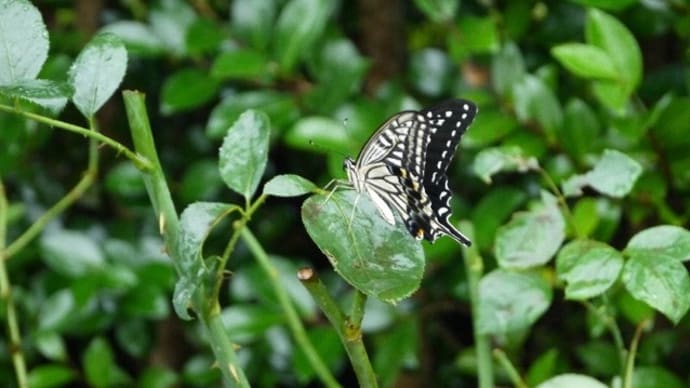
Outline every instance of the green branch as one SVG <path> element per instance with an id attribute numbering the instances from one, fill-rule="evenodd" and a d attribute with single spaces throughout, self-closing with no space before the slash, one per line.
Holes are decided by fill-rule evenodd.
<path id="1" fill-rule="evenodd" d="M 10 106 L 0 104 L 0 111 L 3 111 L 17 114 L 35 121 L 43 123 L 52 127 L 58 128 L 82 135 L 87 138 L 94 139 L 113 148 L 116 151 L 123 154 L 134 163 L 137 168 L 143 171 L 151 170 L 151 165 L 148 160 L 134 153 L 130 149 L 118 142 L 96 131 L 37 114 L 30 112 L 19 110 Z M 94 124 L 91 120 L 90 124 Z"/>
<path id="2" fill-rule="evenodd" d="M 0 300 L 5 308 L 5 315 L 7 323 L 9 337 L 8 346 L 16 375 L 17 382 L 17 386 L 21 388 L 27 388 L 28 386 L 26 363 L 23 355 L 21 343 L 21 336 L 9 279 L 7 268 L 5 264 L 6 252 L 5 248 L 7 227 L 7 220 L 8 204 L 7 199 L 2 181 L 0 179 Z"/>
<path id="3" fill-rule="evenodd" d="M 248 248 L 256 259 L 259 265 L 266 275 L 267 280 L 271 285 L 283 311 L 288 325 L 296 341 L 307 357 L 316 373 L 325 385 L 329 387 L 341 387 L 318 354 L 310 341 L 297 313 L 284 288 L 280 283 L 275 267 L 272 265 L 268 256 L 254 236 L 246 226 L 241 229 L 241 235 Z"/>
<path id="4" fill-rule="evenodd" d="M 311 268 L 305 268 L 299 272 L 298 277 L 334 328 L 345 348 L 358 380 L 359 386 L 369 388 L 378 386 L 377 380 L 363 342 L 360 324 L 363 308 L 366 297 L 357 291 L 353 303 L 353 313 L 352 317 L 346 317 L 328 292 L 325 286 Z"/>
<path id="5" fill-rule="evenodd" d="M 468 248 L 463 248 L 463 256 L 467 276 L 471 313 L 473 320 L 472 324 L 477 358 L 477 364 L 478 386 L 481 388 L 490 388 L 494 387 L 493 375 L 493 364 L 491 354 L 491 344 L 488 336 L 481 334 L 479 330 L 479 283 L 483 274 L 484 266 L 476 244 Z M 472 223 L 463 221 L 460 226 L 471 238 L 474 234 L 474 229 Z"/>

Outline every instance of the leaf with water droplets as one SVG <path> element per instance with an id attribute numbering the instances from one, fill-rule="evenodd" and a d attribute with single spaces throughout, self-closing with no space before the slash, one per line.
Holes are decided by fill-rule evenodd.
<path id="1" fill-rule="evenodd" d="M 0 62 L 1 66 L 0 77 L 0 85 L 9 85 L 21 80 L 33 79 L 37 76 L 47 57 L 49 45 L 47 30 L 40 13 L 28 0 L 0 0 Z"/>
<path id="2" fill-rule="evenodd" d="M 112 95 L 120 84 L 125 74 L 127 63 L 127 53 L 123 43 L 118 37 L 110 33 L 101 33 L 94 37 L 81 52 L 70 69 L 69 76 L 69 82 L 74 88 L 75 92 L 72 98 L 73 102 L 84 116 L 89 117 L 93 116 Z"/>
<path id="3" fill-rule="evenodd" d="M 66 104 L 68 99 L 72 94 L 73 90 L 70 85 L 64 82 L 57 81 L 36 79 L 37 80 L 23 80 L 8 86 L 0 86 L 0 93 L 11 98 L 17 98 L 29 101 L 45 108 L 56 114 L 60 112 Z"/>

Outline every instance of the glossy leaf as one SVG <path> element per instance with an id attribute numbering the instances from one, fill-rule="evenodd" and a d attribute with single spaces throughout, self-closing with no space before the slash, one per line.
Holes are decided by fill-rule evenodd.
<path id="1" fill-rule="evenodd" d="M 173 305 L 177 314 L 183 319 L 191 319 L 187 311 L 189 304 L 194 293 L 201 284 L 206 275 L 207 269 L 204 265 L 202 255 L 204 242 L 214 225 L 233 208 L 230 204 L 198 202 L 190 205 L 181 213 L 180 220 L 179 235 L 177 241 L 178 246 L 177 250 L 180 256 L 180 278 L 175 287 L 173 298 Z"/>
<path id="2" fill-rule="evenodd" d="M 686 383 L 662 366 L 637 366 L 634 371 L 632 378 L 634 381 L 634 388 L 655 388 L 659 387 L 670 388 L 682 388 L 686 386 Z"/>
<path id="3" fill-rule="evenodd" d="M 230 51 L 220 54 L 215 60 L 211 68 L 211 75 L 216 78 L 221 79 L 254 79 L 267 77 L 269 68 L 268 59 L 260 52 L 247 49 Z"/>
<path id="4" fill-rule="evenodd" d="M 492 62 L 491 70 L 493 87 L 501 97 L 508 99 L 512 99 L 513 95 L 513 88 L 526 74 L 526 67 L 524 60 L 520 51 L 516 44 L 512 42 L 507 42 L 495 57 Z"/>
<path id="5" fill-rule="evenodd" d="M 325 27 L 331 8 L 330 2 L 326 0 L 291 0 L 283 8 L 277 21 L 275 28 L 273 49 L 281 68 L 288 72 L 292 71 L 299 60 L 303 58 L 317 38 L 321 35 Z"/>
<path id="6" fill-rule="evenodd" d="M 491 190 L 474 205 L 471 214 L 471 219 L 475 229 L 475 237 L 473 240 L 481 247 L 488 247 L 493 245 L 496 231 L 525 200 L 527 196 L 524 191 L 516 188 L 508 187 L 499 187 Z"/>
<path id="7" fill-rule="evenodd" d="M 625 86 L 625 91 L 629 94 L 636 88 L 640 81 L 642 73 L 642 58 L 639 45 L 629 30 L 618 20 L 614 17 L 606 13 L 595 8 L 588 9 L 585 29 L 586 39 L 589 44 L 599 47 L 608 54 Z"/>
<path id="8" fill-rule="evenodd" d="M 640 252 L 632 255 L 627 261 L 623 269 L 622 280 L 626 287 L 633 297 L 644 302 L 663 314 L 674 323 L 678 323 L 687 312 L 690 307 L 690 280 L 687 271 L 681 262 L 672 257 L 663 254 L 646 252 Z"/>
<path id="9" fill-rule="evenodd" d="M 557 276 L 566 283 L 565 295 L 568 300 L 586 300 L 600 295 L 609 289 L 619 277 L 623 266 L 623 257 L 620 253 L 606 244 L 597 241 L 585 240 L 575 240 L 564 246 L 560 251 L 556 259 L 556 268 Z"/>
<path id="10" fill-rule="evenodd" d="M 563 114 L 561 106 L 553 91 L 538 77 L 531 75 L 525 75 L 520 81 L 513 85 L 513 98 L 516 113 L 519 119 L 523 121 L 527 121 L 534 120 L 540 124 L 544 131 L 549 142 L 555 141 L 555 135 L 563 123 Z"/>
<path id="11" fill-rule="evenodd" d="M 589 156 L 588 154 L 596 149 L 601 129 L 601 125 L 593 109 L 580 99 L 572 99 L 566 105 L 564 111 L 564 124 L 558 132 L 558 143 L 573 157 L 579 161 L 583 161 Z"/>
<path id="12" fill-rule="evenodd" d="M 503 268 L 523 269 L 545 264 L 554 256 L 565 238 L 565 222 L 558 206 L 556 198 L 546 192 L 542 192 L 542 201 L 540 205 L 529 211 L 516 213 L 508 224 L 504 225 L 497 231 L 495 245 L 496 258 L 499 264 Z"/>
<path id="13" fill-rule="evenodd" d="M 228 131 L 220 150 L 219 167 L 222 179 L 229 187 L 249 200 L 254 194 L 263 175 L 268 158 L 270 130 L 269 118 L 262 112 L 249 110 L 244 112 Z"/>
<path id="14" fill-rule="evenodd" d="M 478 331 L 483 334 L 504 335 L 514 332 L 527 329 L 539 319 L 549 307 L 552 299 L 552 293 L 547 282 L 538 275 L 527 272 L 513 272 L 501 269 L 496 269 L 483 277 L 479 284 L 479 291 Z"/>
<path id="15" fill-rule="evenodd" d="M 536 386 L 536 388 L 607 388 L 608 386 L 589 376 L 577 374 L 562 374 L 551 378 L 544 382 Z"/>
<path id="16" fill-rule="evenodd" d="M 538 162 L 536 158 L 528 157 L 519 147 L 513 146 L 500 147 L 490 148 L 480 151 L 476 157 L 472 166 L 474 173 L 487 183 L 491 183 L 491 177 L 499 172 L 508 171 L 508 172 L 515 171 L 524 172 L 538 168 Z"/>
<path id="17" fill-rule="evenodd" d="M 214 107 L 208 120 L 206 127 L 207 135 L 213 138 L 221 138 L 226 135 L 227 130 L 239 117 L 246 109 L 260 109 L 269 116 L 271 122 L 276 129 L 283 129 L 299 117 L 299 111 L 292 96 L 287 94 L 273 91 L 263 90 L 261 91 L 253 91 L 229 95 L 222 100 L 218 105 Z"/>
<path id="18" fill-rule="evenodd" d="M 63 387 L 68 385 L 76 380 L 77 376 L 76 372 L 71 367 L 60 364 L 42 364 L 30 370 L 27 377 L 28 386 L 35 388 L 54 388 Z"/>
<path id="19" fill-rule="evenodd" d="M 630 240 L 627 245 L 624 252 L 629 255 L 642 254 L 658 254 L 674 258 L 679 261 L 686 261 L 690 260 L 690 231 L 681 227 L 669 225 L 660 225 L 643 230 L 634 235 Z"/>
<path id="20" fill-rule="evenodd" d="M 168 52 L 178 56 L 184 55 L 187 51 L 187 38 L 189 29 L 197 17 L 195 12 L 191 5 L 182 0 L 166 0 L 155 3 L 149 14 L 149 23 L 156 37 L 161 41 Z"/>
<path id="21" fill-rule="evenodd" d="M 399 220 L 395 225 L 391 225 L 383 220 L 372 202 L 364 195 L 359 195 L 352 190 L 341 190 L 336 191 L 328 198 L 323 195 L 314 195 L 307 199 L 302 206 L 302 219 L 309 235 L 332 264 L 335 270 L 352 286 L 368 295 L 393 303 L 409 296 L 419 287 L 424 272 L 424 254 L 420 243 L 414 239 Z"/>
<path id="22" fill-rule="evenodd" d="M 27 0 L 0 0 L 0 44 L 0 61 L 3 69 L 0 73 L 0 85 L 12 85 L 20 81 L 34 79 L 38 74 L 47 58 L 49 43 L 47 30 L 39 10 Z"/>
<path id="23" fill-rule="evenodd" d="M 301 119 L 286 133 L 285 138 L 286 143 L 295 148 L 316 151 L 322 149 L 347 152 L 348 135 L 346 129 L 342 123 L 330 118 L 313 116 Z"/>
<path id="24" fill-rule="evenodd" d="M 157 37 L 151 27 L 141 22 L 129 20 L 121 20 L 107 25 L 100 31 L 111 33 L 119 37 L 124 44 L 128 52 L 133 55 L 140 56 L 153 56 L 161 54 L 165 49 L 163 41 Z"/>
<path id="25" fill-rule="evenodd" d="M 215 96 L 218 89 L 218 82 L 204 72 L 193 68 L 185 69 L 173 74 L 164 82 L 161 92 L 161 113 L 168 114 L 189 110 L 195 108 L 208 102 Z"/>
<path id="26" fill-rule="evenodd" d="M 438 97 L 448 90 L 452 72 L 452 64 L 450 59 L 444 51 L 434 48 L 427 48 L 413 54 L 410 60 L 410 74 L 411 80 L 415 88 L 425 95 L 433 97 Z"/>
<path id="27" fill-rule="evenodd" d="M 37 79 L 38 80 L 25 80 L 16 82 L 8 86 L 0 86 L 0 94 L 4 95 L 10 98 L 17 98 L 26 100 L 45 108 L 55 114 L 59 113 L 63 109 L 73 92 L 72 88 L 68 83 L 54 81 Z"/>
<path id="28" fill-rule="evenodd" d="M 596 79 L 617 80 L 618 74 L 613 61 L 609 56 L 607 52 L 596 46 L 577 43 L 569 43 L 556 46 L 551 49 L 552 55 L 567 69 L 578 76 L 590 79 Z"/>
<path id="29" fill-rule="evenodd" d="M 277 3 L 273 0 L 240 0 L 232 2 L 231 14 L 232 20 L 231 25 L 238 36 L 242 38 L 245 42 L 250 43 L 255 48 L 262 49 L 268 46 L 275 21 Z"/>
<path id="30" fill-rule="evenodd" d="M 281 197 L 291 197 L 300 196 L 316 190 L 317 186 L 310 181 L 298 175 L 292 174 L 282 174 L 284 175 L 279 175 L 272 178 L 264 185 L 263 194 L 266 195 L 271 195 Z"/>
<path id="31" fill-rule="evenodd" d="M 82 357 L 82 361 L 85 372 L 85 377 L 91 386 L 99 387 L 103 387 L 126 384 L 129 380 L 128 376 L 116 365 L 114 357 L 113 351 L 107 341 L 101 337 L 97 337 L 90 342 Z"/>
<path id="32" fill-rule="evenodd" d="M 97 35 L 86 45 L 73 64 L 69 72 L 69 81 L 74 89 L 72 100 L 82 114 L 88 118 L 92 117 L 113 94 L 122 81 L 127 67 L 127 53 L 123 43 L 117 36 L 109 33 L 102 33 Z"/>
<path id="33" fill-rule="evenodd" d="M 105 258 L 102 251 L 97 243 L 91 238 L 82 232 L 63 230 L 57 230 L 43 234 L 40 242 L 42 255 L 47 265 L 57 272 L 65 276 L 73 278 L 81 277 L 91 272 L 96 271 L 104 267 L 105 262 Z"/>
<path id="34" fill-rule="evenodd" d="M 615 198 L 620 198 L 628 194 L 632 189 L 635 183 L 642 172 L 642 167 L 638 162 L 621 152 L 614 150 L 607 149 L 592 170 L 584 174 L 573 176 L 563 183 L 563 190 L 565 194 L 570 196 L 582 194 L 581 189 L 586 186 L 590 186 L 597 191 Z"/>
<path id="35" fill-rule="evenodd" d="M 459 42 L 455 42 L 456 35 L 450 34 L 449 41 L 450 50 L 454 51 L 453 46 L 458 45 L 456 49 L 465 54 L 480 53 L 493 53 L 499 50 L 500 46 L 500 40 L 498 31 L 495 22 L 490 16 L 480 17 L 465 16 L 460 18 L 458 26 L 459 30 Z"/>

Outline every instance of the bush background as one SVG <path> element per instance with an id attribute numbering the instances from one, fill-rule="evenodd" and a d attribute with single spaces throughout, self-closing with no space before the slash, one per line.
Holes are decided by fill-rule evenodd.
<path id="1" fill-rule="evenodd" d="M 557 184 L 574 174 L 588 171 L 606 148 L 622 151 L 639 162 L 645 170 L 627 198 L 608 198 L 586 188 L 584 196 L 569 201 L 575 221 L 588 237 L 622 250 L 636 232 L 658 224 L 686 225 L 690 207 L 690 112 L 688 64 L 690 25 L 690 6 L 687 2 L 587 1 L 458 2 L 454 1 L 188 1 L 35 1 L 50 32 L 50 55 L 40 78 L 65 80 L 69 66 L 92 35 L 105 29 L 122 37 L 129 52 L 128 72 L 120 88 L 145 92 L 157 147 L 179 211 L 196 200 L 242 203 L 243 199 L 226 188 L 217 171 L 217 151 L 226 130 L 247 107 L 263 110 L 270 116 L 272 134 L 266 178 L 283 173 L 299 174 L 323 186 L 334 177 L 342 177 L 342 155 L 354 155 L 384 118 L 403 109 L 419 108 L 447 98 L 462 97 L 476 102 L 480 113 L 463 140 L 448 177 L 455 195 L 453 220 L 469 219 L 487 272 L 496 267 L 494 248 L 496 231 L 515 211 L 527 209 L 547 185 L 540 174 L 500 174 L 488 185 L 472 169 L 477 153 L 492 146 L 518 146 L 524 158 L 535 157 Z M 138 171 L 130 162 L 104 147 L 99 181 L 35 241 L 7 262 L 21 326 L 26 362 L 44 386 L 146 386 L 218 386 L 221 377 L 197 321 L 181 322 L 170 305 L 176 275 L 163 252 L 157 224 Z M 427 265 L 420 291 L 396 306 L 369 299 L 364 324 L 365 341 L 382 386 L 474 386 L 476 382 L 468 288 L 460 248 L 448 238 L 431 245 L 424 243 Z M 616 348 L 590 309 L 609 308 L 627 344 L 639 322 L 655 314 L 618 284 L 588 306 L 564 300 L 563 283 L 557 280 L 553 264 L 536 269 L 555 291 L 549 310 L 533 325 L 494 339 L 530 385 L 562 372 L 578 372 L 609 382 L 620 370 Z M 233 273 L 220 293 L 224 319 L 251 382 L 257 386 L 319 385 L 304 356 L 292 341 L 272 292 L 246 248 L 240 244 L 227 269 Z M 15 237 L 49 206 L 59 200 L 81 176 L 88 157 L 84 139 L 1 112 L 0 173 L 11 204 L 9 238 Z M 319 351 L 345 386 L 356 382 L 337 337 L 292 274 L 303 265 L 315 266 L 338 299 L 348 300 L 352 293 L 304 231 L 299 211 L 303 198 L 270 198 L 252 218 L 254 232 L 275 261 Z M 616 17 L 633 35 L 642 55 L 641 73 L 618 98 L 598 94 L 596 85 L 611 74 L 577 74 L 552 48 L 565 43 L 583 42 L 590 6 Z M 635 386 L 686 386 L 690 381 L 686 366 L 690 355 L 687 317 L 675 325 L 659 314 L 641 343 L 637 362 L 641 376 Z M 121 99 L 118 93 L 97 113 L 100 132 L 125 144 L 132 144 Z M 15 386 L 14 374 L 8 349 L 0 354 L 0 385 Z M 206 245 L 207 252 L 221 251 L 227 237 L 219 230 Z M 55 253 L 51 232 L 74 249 L 68 256 Z M 59 117 L 66 122 L 84 123 L 78 111 L 70 105 Z M 635 74 L 633 62 L 615 74 Z M 496 381 L 509 384 L 500 367 Z M 590 63 L 598 58 L 580 55 L 579 60 Z M 93 254 L 104 259 L 89 267 Z"/>

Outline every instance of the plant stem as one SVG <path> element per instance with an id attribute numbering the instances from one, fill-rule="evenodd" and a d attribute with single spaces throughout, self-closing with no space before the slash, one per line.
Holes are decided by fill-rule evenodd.
<path id="1" fill-rule="evenodd" d="M 363 308 L 358 306 L 363 306 L 367 296 L 356 291 L 355 298 L 353 302 L 353 315 L 349 318 L 345 316 L 328 292 L 325 286 L 311 268 L 304 268 L 299 273 L 299 278 L 310 293 L 336 331 L 347 352 L 360 386 L 369 388 L 378 386 L 377 380 L 363 342 L 360 324 L 352 324 L 356 321 L 361 322 Z"/>
<path id="2" fill-rule="evenodd" d="M 11 291 L 11 286 L 7 270 L 5 259 L 7 253 L 5 249 L 6 240 L 8 203 L 1 177 L 0 178 L 0 300 L 5 308 L 5 313 L 8 329 L 9 338 L 8 345 L 17 379 L 17 386 L 21 388 L 28 388 L 26 364 L 22 350 L 21 337 L 14 302 Z"/>
<path id="3" fill-rule="evenodd" d="M 601 320 L 610 332 L 616 346 L 618 350 L 620 359 L 619 360 L 621 367 L 625 365 L 626 355 L 627 352 L 624 343 L 620 330 L 614 318 L 597 308 L 588 301 L 583 301 L 584 306 L 593 314 Z M 609 303 L 608 299 L 604 293 L 602 297 L 608 306 Z"/>
<path id="4" fill-rule="evenodd" d="M 249 229 L 246 226 L 241 229 L 241 235 L 248 248 L 256 259 L 259 265 L 267 276 L 267 280 L 271 285 L 284 313 L 289 327 L 296 341 L 306 356 L 316 373 L 324 384 L 328 387 L 340 387 L 338 382 L 329 370 L 311 343 L 297 313 L 284 288 L 280 283 L 276 269 L 271 263 L 268 256 Z"/>
<path id="5" fill-rule="evenodd" d="M 574 222 L 572 214 L 563 194 L 553 180 L 549 175 L 543 168 L 539 167 L 537 170 L 546 182 L 549 187 L 553 193 L 557 198 L 565 214 L 566 221 L 573 231 L 573 232 L 577 238 L 583 238 L 585 237 L 579 230 Z"/>
<path id="6" fill-rule="evenodd" d="M 17 114 L 38 122 L 54 127 L 77 133 L 89 138 L 94 139 L 111 147 L 119 153 L 123 154 L 134 163 L 137 168 L 145 171 L 151 168 L 149 161 L 136 154 L 124 145 L 96 131 L 37 114 L 30 112 L 22 111 L 10 106 L 0 104 L 0 111 L 4 111 Z"/>
<path id="7" fill-rule="evenodd" d="M 491 346 L 489 338 L 485 335 L 480 334 L 478 322 L 479 310 L 479 283 L 482 276 L 484 267 L 483 262 L 476 245 L 467 248 L 463 248 L 463 257 L 468 281 L 468 285 L 471 313 L 473 320 L 473 331 L 477 360 L 477 366 L 478 384 L 480 388 L 490 388 L 494 387 L 493 375 L 493 366 L 491 354 Z M 473 225 L 469 222 L 463 221 L 460 226 L 470 237 L 474 235 Z"/>
<path id="8" fill-rule="evenodd" d="M 625 388 L 632 388 L 633 382 L 633 377 L 636 354 L 639 342 L 641 338 L 643 331 L 648 328 L 651 322 L 650 320 L 644 320 L 637 325 L 634 336 L 631 342 L 630 346 L 630 350 L 627 356 L 627 358 L 624 375 L 622 376 L 623 380 L 622 387 Z"/>
<path id="9" fill-rule="evenodd" d="M 204 311 L 200 316 L 203 324 L 207 331 L 209 336 L 209 341 L 219 367 L 225 378 L 224 382 L 226 387 L 237 385 L 241 387 L 249 387 L 250 385 L 240 365 L 239 365 L 233 345 L 228 337 L 217 305 L 215 307 Z"/>
<path id="10" fill-rule="evenodd" d="M 513 384 L 517 388 L 528 388 L 527 384 L 523 381 L 518 372 L 513 365 L 506 355 L 503 351 L 499 349 L 495 349 L 493 352 L 494 356 L 505 370 Z"/>
<path id="11" fill-rule="evenodd" d="M 179 231 L 179 219 L 161 166 L 157 155 L 142 93 L 130 91 L 123 92 L 127 115 L 136 151 L 150 161 L 151 169 L 145 171 L 142 175 L 147 191 L 155 212 L 159 220 L 160 231 L 164 239 L 167 252 L 179 274 L 182 275 L 180 264 L 182 260 L 177 243 L 177 238 Z M 205 287 L 201 286 L 192 298 L 192 309 L 198 313 L 204 326 L 211 338 L 210 343 L 216 359 L 219 363 L 225 386 L 230 387 L 237 383 L 241 386 L 248 386 L 247 379 L 242 368 L 235 362 L 236 355 L 220 318 L 217 300 L 209 304 Z"/>
<path id="12" fill-rule="evenodd" d="M 30 242 L 44 229 L 46 225 L 83 196 L 86 191 L 93 183 L 96 179 L 98 173 L 99 165 L 98 143 L 95 136 L 91 136 L 89 141 L 88 150 L 88 163 L 87 168 L 82 177 L 79 181 L 69 192 L 31 224 L 32 225 L 7 247 L 4 255 L 4 259 L 8 259 L 24 248 Z M 91 129 L 89 130 L 84 129 L 87 133 L 99 136 L 95 122 L 92 117 L 89 121 Z M 30 114 L 32 118 L 33 116 L 47 119 L 46 117 Z M 26 115 L 29 113 L 23 112 L 17 112 Z"/>

